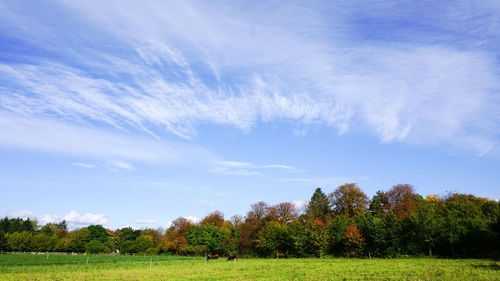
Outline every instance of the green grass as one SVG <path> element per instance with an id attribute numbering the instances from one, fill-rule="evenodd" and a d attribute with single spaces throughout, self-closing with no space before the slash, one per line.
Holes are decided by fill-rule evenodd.
<path id="1" fill-rule="evenodd" d="M 82 255 L 75 256 L 57 255 L 38 255 L 6 254 L 0 256 L 0 280 L 462 280 L 500 280 L 500 262 L 491 260 L 467 259 L 440 259 L 420 258 L 398 259 L 358 259 L 332 258 L 316 259 L 312 258 L 294 259 L 241 259 L 236 262 L 229 262 L 224 259 L 214 260 L 207 263 L 203 257 L 142 256 Z M 149 263 L 152 258 L 151 269 Z"/>

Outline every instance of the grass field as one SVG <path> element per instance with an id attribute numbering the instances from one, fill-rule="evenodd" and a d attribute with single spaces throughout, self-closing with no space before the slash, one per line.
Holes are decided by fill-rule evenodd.
<path id="1" fill-rule="evenodd" d="M 0 256 L 0 280 L 500 280 L 500 262 L 491 260 L 467 259 L 437 259 L 419 258 L 397 259 L 357 259 L 333 258 L 315 259 L 311 258 L 295 259 L 241 259 L 236 262 L 229 262 L 224 259 L 214 260 L 207 262 L 201 257 L 142 256 L 82 255 L 73 256 L 61 255 L 41 255 L 5 254 Z"/>

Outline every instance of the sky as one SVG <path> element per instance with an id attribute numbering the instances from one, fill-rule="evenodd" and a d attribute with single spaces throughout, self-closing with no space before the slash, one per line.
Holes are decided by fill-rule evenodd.
<path id="1" fill-rule="evenodd" d="M 0 1 L 0 194 L 0 216 L 35 218 L 40 224 L 65 220 L 74 228 L 97 223 L 113 229 L 128 226 L 136 228 L 165 227 L 180 215 L 195 221 L 218 209 L 227 217 L 246 214 L 251 204 L 261 200 L 273 204 L 293 201 L 300 210 L 318 186 L 327 194 L 342 184 L 355 182 L 369 197 L 398 183 L 412 184 L 420 195 L 460 192 L 496 200 L 500 197 L 500 1 L 189 1 Z"/>

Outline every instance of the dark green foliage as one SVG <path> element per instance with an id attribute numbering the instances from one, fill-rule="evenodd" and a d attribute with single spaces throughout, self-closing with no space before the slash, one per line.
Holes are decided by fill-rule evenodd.
<path id="1" fill-rule="evenodd" d="M 313 220 L 317 219 L 324 220 L 327 215 L 329 212 L 329 203 L 328 198 L 324 192 L 318 187 L 313 194 L 310 201 L 309 202 L 306 212 L 312 221 Z"/>
<path id="2" fill-rule="evenodd" d="M 109 236 L 106 230 L 103 226 L 99 225 L 91 225 L 87 227 L 89 231 L 90 235 L 90 239 L 93 240 L 99 241 L 103 243 L 106 243 L 108 240 Z"/>
<path id="3" fill-rule="evenodd" d="M 5 232 L 1 231 L 0 232 L 0 251 L 6 251 L 7 249 L 7 238 L 5 236 Z"/>
<path id="4" fill-rule="evenodd" d="M 336 216 L 331 222 L 329 226 L 329 252 L 333 255 L 338 256 L 342 256 L 344 253 L 345 238 L 344 234 L 349 224 L 348 219 L 344 216 Z"/>
<path id="5" fill-rule="evenodd" d="M 21 232 L 25 231 L 30 232 L 34 232 L 35 230 L 36 222 L 32 221 L 29 218 L 25 220 L 18 218 L 10 219 L 6 217 L 1 220 L 0 221 L 0 232 L 8 233 Z"/>

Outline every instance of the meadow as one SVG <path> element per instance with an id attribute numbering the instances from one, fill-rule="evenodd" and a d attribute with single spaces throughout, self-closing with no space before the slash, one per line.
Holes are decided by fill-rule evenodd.
<path id="1" fill-rule="evenodd" d="M 235 262 L 227 261 L 223 258 L 206 262 L 203 257 L 147 256 L 85 255 L 58 255 L 2 254 L 0 258 L 0 280 L 500 280 L 500 261 L 481 259 L 446 259 L 424 258 L 386 259 L 310 258 L 292 259 L 240 259 Z"/>

